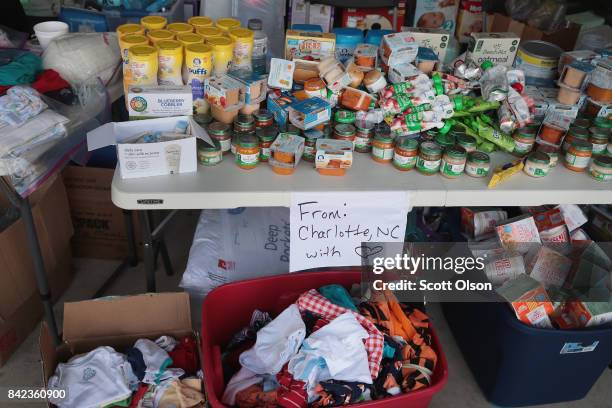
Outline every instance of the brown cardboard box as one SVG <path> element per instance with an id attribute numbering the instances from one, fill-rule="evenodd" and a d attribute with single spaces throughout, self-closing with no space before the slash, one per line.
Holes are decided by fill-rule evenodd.
<path id="1" fill-rule="evenodd" d="M 4 364 L 15 350 L 33 329 L 42 316 L 42 306 L 39 296 L 34 275 L 34 267 L 30 254 L 23 221 L 19 219 L 0 232 L 0 284 L 0 366 Z M 69 215 L 66 194 L 61 178 L 56 177 L 45 184 L 30 197 L 35 224 L 53 300 L 57 300 L 69 285 L 73 276 L 70 240 L 73 231 Z M 6 206 L 3 195 L 0 199 L 0 205 Z"/>
<path id="2" fill-rule="evenodd" d="M 75 232 L 72 241 L 72 246 L 75 257 L 114 259 L 124 259 L 128 254 L 128 244 L 123 213 L 121 209 L 115 206 L 111 200 L 111 186 L 114 169 L 73 166 L 67 166 L 62 174 L 66 186 L 70 207 L 70 211 Z M 136 215 L 134 215 L 135 234 L 137 245 L 140 241 L 140 236 L 138 232 Z"/>
<path id="3" fill-rule="evenodd" d="M 185 293 L 157 293 L 65 303 L 64 307 L 63 342 L 59 347 L 55 347 L 50 334 L 45 324 L 42 324 L 39 343 L 43 376 L 45 387 L 49 378 L 53 375 L 58 363 L 65 362 L 73 355 L 90 351 L 100 346 L 109 346 L 120 352 L 131 346 L 138 338 L 147 338 L 153 340 L 163 335 L 169 335 L 178 339 L 193 334 L 200 350 L 198 333 L 192 330 L 189 296 Z"/>
<path id="4" fill-rule="evenodd" d="M 557 45 L 567 51 L 573 50 L 577 38 L 580 31 L 580 26 L 573 23 L 571 23 L 569 27 L 550 32 L 545 32 L 538 29 L 519 22 L 496 12 L 493 16 L 487 15 L 486 18 L 492 20 L 489 24 L 485 24 L 490 32 L 513 32 L 519 36 L 522 42 L 530 40 L 543 40 Z"/>

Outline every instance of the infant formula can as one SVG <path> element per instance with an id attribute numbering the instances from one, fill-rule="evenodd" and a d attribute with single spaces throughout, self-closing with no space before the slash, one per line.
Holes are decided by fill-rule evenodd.
<path id="1" fill-rule="evenodd" d="M 158 54 L 158 81 L 159 85 L 183 85 L 183 80 L 181 72 L 183 65 L 183 46 L 179 41 L 173 40 L 166 40 L 157 42 Z"/>
<path id="2" fill-rule="evenodd" d="M 204 44 L 190 44 L 185 47 L 185 64 L 188 71 L 186 84 L 191 85 L 194 107 L 194 113 L 207 113 L 209 106 L 204 95 L 204 87 L 205 79 L 211 75 L 212 67 L 212 49 L 210 45 Z"/>

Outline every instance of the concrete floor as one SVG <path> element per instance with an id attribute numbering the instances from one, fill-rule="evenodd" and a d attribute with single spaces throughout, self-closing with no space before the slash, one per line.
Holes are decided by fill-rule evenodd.
<path id="1" fill-rule="evenodd" d="M 442 342 L 448 360 L 449 374 L 447 385 L 433 400 L 430 407 L 466 407 L 483 408 L 492 406 L 484 398 L 453 339 L 439 306 L 431 303 L 427 309 Z M 197 220 L 198 212 L 181 212 L 169 228 L 167 241 L 175 272 L 175 276 L 167 276 L 161 268 L 157 271 L 158 291 L 180 291 L 178 284 L 186 263 L 191 241 Z M 4 367 L 0 368 L 0 388 L 27 387 L 39 387 L 42 383 L 38 345 L 38 328 L 27 339 Z M 74 282 L 55 308 L 60 328 L 62 319 L 62 303 L 68 301 L 83 300 L 91 296 L 119 262 L 90 259 L 74 259 L 76 274 Z M 606 370 L 585 399 L 576 402 L 539 406 L 552 408 L 569 407 L 599 408 L 612 407 L 612 370 Z M 114 284 L 108 292 L 109 295 L 125 295 L 145 292 L 145 283 L 142 263 L 135 268 L 127 270 Z M 8 403 L 0 399 L 0 407 L 31 408 L 45 407 L 45 403 Z M 197 306 L 194 301 L 192 313 L 194 326 L 200 323 Z"/>

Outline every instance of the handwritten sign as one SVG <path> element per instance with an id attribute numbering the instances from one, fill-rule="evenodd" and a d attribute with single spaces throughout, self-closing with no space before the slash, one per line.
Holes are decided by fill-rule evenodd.
<path id="1" fill-rule="evenodd" d="M 307 269 L 331 266 L 359 266 L 363 259 L 383 251 L 383 247 L 361 244 L 365 242 L 400 242 L 404 240 L 407 212 L 409 206 L 407 194 L 403 192 L 354 192 L 316 193 L 293 193 L 290 215 L 290 233 L 291 237 L 290 256 L 290 271 L 293 272 Z"/>

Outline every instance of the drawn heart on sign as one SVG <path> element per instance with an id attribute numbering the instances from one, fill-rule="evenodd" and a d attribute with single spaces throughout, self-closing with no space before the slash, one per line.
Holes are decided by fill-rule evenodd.
<path id="1" fill-rule="evenodd" d="M 361 245 L 355 248 L 355 253 L 363 259 L 364 259 L 382 252 L 383 248 L 382 246 L 376 246 L 370 247 L 366 245 Z"/>

